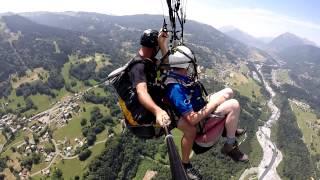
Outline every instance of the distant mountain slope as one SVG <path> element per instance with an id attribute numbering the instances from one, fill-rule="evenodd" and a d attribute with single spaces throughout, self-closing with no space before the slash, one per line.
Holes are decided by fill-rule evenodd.
<path id="1" fill-rule="evenodd" d="M 34 13 L 22 14 L 26 17 L 38 23 L 45 24 L 49 26 L 57 27 L 70 30 L 103 35 L 107 37 L 116 37 L 121 41 L 128 41 L 135 40 L 133 45 L 137 45 L 138 36 L 143 30 L 148 28 L 159 29 L 163 21 L 163 17 L 159 15 L 143 15 L 121 16 L 112 16 L 103 14 L 79 12 L 80 13 L 69 12 L 65 13 Z M 186 42 L 192 43 L 198 51 L 200 53 L 204 52 L 203 48 L 209 48 L 211 51 L 209 61 L 212 62 L 211 58 L 215 57 L 215 59 L 220 58 L 224 55 L 229 61 L 235 61 L 239 59 L 246 59 L 250 52 L 249 48 L 225 35 L 211 26 L 192 21 L 187 21 L 185 28 L 185 36 Z M 127 35 L 123 37 L 122 33 L 127 33 Z"/>
<path id="2" fill-rule="evenodd" d="M 2 33 L 2 43 L 0 47 L 0 57 L 1 55 L 0 61 L 2 65 L 0 71 L 1 72 L 0 81 L 8 78 L 9 74 L 16 72 L 21 73 L 29 68 L 42 67 L 49 69 L 56 66 L 61 66 L 67 60 L 67 56 L 72 50 L 73 44 L 81 44 L 77 34 L 74 34 L 67 31 L 41 25 L 35 23 L 21 16 L 14 15 L 14 16 L 2 16 L 2 22 L 8 32 L 7 35 Z M 55 48 L 53 42 L 54 40 L 59 45 L 61 50 L 60 53 L 55 53 Z M 66 36 L 70 37 L 70 41 L 63 39 Z"/>
<path id="3" fill-rule="evenodd" d="M 268 45 L 268 47 L 272 50 L 276 51 L 280 51 L 286 48 L 299 45 L 314 45 L 315 47 L 315 43 L 310 41 L 306 39 L 301 38 L 291 33 L 287 33 L 289 32 L 282 34 L 277 37 L 271 41 Z"/>
<path id="4" fill-rule="evenodd" d="M 226 28 L 228 27 L 223 27 L 219 29 L 219 30 L 231 37 L 243 43 L 253 47 L 261 48 L 265 47 L 265 44 L 263 42 L 256 38 L 236 28 L 232 27 Z"/>
<path id="5" fill-rule="evenodd" d="M 270 43 L 274 38 L 272 37 L 259 37 L 258 40 L 266 44 Z"/>
<path id="6" fill-rule="evenodd" d="M 68 55 L 75 53 L 81 56 L 98 52 L 100 52 L 108 54 L 115 59 L 119 59 L 121 57 L 120 52 L 114 50 L 114 48 L 120 48 L 121 43 L 110 38 L 104 38 L 102 39 L 94 34 L 89 35 L 83 32 L 68 30 L 39 24 L 19 15 L 14 15 L 10 16 L 4 16 L 0 18 L 0 63 L 2 64 L 0 67 L 0 81 L 6 80 L 10 74 L 15 73 L 22 74 L 28 69 L 32 69 L 38 67 L 43 67 L 48 70 L 57 69 L 59 70 L 68 59 Z"/>
<path id="7" fill-rule="evenodd" d="M 281 58 L 283 58 L 284 61 L 288 62 L 299 63 L 297 64 L 303 63 L 307 63 L 305 62 L 312 63 L 317 63 L 317 65 L 320 61 L 320 48 L 310 45 L 299 45 L 290 47 L 284 49 L 278 53 Z"/>
<path id="8" fill-rule="evenodd" d="M 48 70 L 54 68 L 59 70 L 71 54 L 77 54 L 81 56 L 91 55 L 97 52 L 106 54 L 110 57 L 110 61 L 115 67 L 125 63 L 128 59 L 134 55 L 139 47 L 139 38 L 143 30 L 148 28 L 159 29 L 163 21 L 163 17 L 159 15 L 112 16 L 103 14 L 82 12 L 49 13 L 45 12 L 37 12 L 35 13 L 22 13 L 23 16 L 17 15 L 3 16 L 0 20 L 0 36 L 1 40 L 0 55 L 0 62 L 6 66 L 1 66 L 0 81 L 4 81 L 13 73 L 24 73 L 26 69 L 32 69 L 38 67 L 43 67 Z M 235 63 L 259 58 L 263 60 L 272 59 L 267 53 L 247 47 L 247 46 L 225 35 L 211 26 L 189 20 L 185 26 L 185 43 L 193 49 L 197 55 L 200 65 L 211 67 L 223 66 L 223 62 Z"/>
<path id="9" fill-rule="evenodd" d="M 310 45 L 299 45 L 295 46 L 289 47 L 283 50 L 278 53 L 282 60 L 285 62 L 284 68 L 289 69 L 289 73 L 290 77 L 295 83 L 299 87 L 294 87 L 290 85 L 287 85 L 284 87 L 286 92 L 291 95 L 297 96 L 305 101 L 315 109 L 320 111 L 320 90 L 319 92 L 320 84 L 320 48 Z M 303 89 L 304 93 L 299 92 L 299 88 Z"/>

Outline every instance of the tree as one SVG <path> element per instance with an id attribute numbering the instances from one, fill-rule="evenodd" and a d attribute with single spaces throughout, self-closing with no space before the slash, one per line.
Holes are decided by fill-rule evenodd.
<path id="1" fill-rule="evenodd" d="M 80 124 L 82 125 L 80 126 L 85 126 L 87 123 L 87 119 L 83 118 L 82 117 Z"/>
<path id="2" fill-rule="evenodd" d="M 89 131 L 89 127 L 85 126 L 82 128 L 82 132 L 83 136 L 85 136 L 86 137 Z"/>
<path id="3" fill-rule="evenodd" d="M 94 61 L 90 61 L 88 62 L 77 64 L 72 64 L 69 72 L 70 72 L 71 75 L 82 81 L 87 80 L 94 75 L 96 66 L 96 62 Z"/>
<path id="4" fill-rule="evenodd" d="M 29 137 L 28 136 L 24 136 L 24 140 L 26 144 L 29 144 Z"/>
<path id="5" fill-rule="evenodd" d="M 10 148 L 12 152 L 16 152 L 16 148 L 13 146 Z"/>
<path id="6" fill-rule="evenodd" d="M 39 136 L 35 133 L 33 133 L 33 138 L 36 144 L 40 143 L 39 142 Z"/>
<path id="7" fill-rule="evenodd" d="M 84 161 L 85 160 L 89 157 L 90 157 L 91 153 L 92 152 L 88 149 L 86 149 L 81 152 L 80 153 L 78 156 L 80 161 Z"/>
<path id="8" fill-rule="evenodd" d="M 51 71 L 50 70 L 50 74 L 48 80 L 48 86 L 51 88 L 56 89 L 60 89 L 64 86 L 65 82 L 64 79 L 59 71 L 55 70 Z"/>
<path id="9" fill-rule="evenodd" d="M 6 160 L 5 158 L 0 158 L 0 172 L 3 172 L 6 167 L 7 167 Z M 1 178 L 0 177 L 0 179 L 1 179 Z"/>
<path id="10" fill-rule="evenodd" d="M 46 145 L 44 148 L 44 150 L 46 153 L 55 152 L 55 148 L 53 144 L 49 143 L 51 144 Z"/>
<path id="11" fill-rule="evenodd" d="M 74 87 L 78 84 L 77 83 L 76 81 L 71 81 L 71 86 Z"/>
<path id="12" fill-rule="evenodd" d="M 63 175 L 62 171 L 58 168 L 54 168 L 56 169 L 54 170 L 52 175 L 51 178 L 53 180 L 62 180 L 63 179 Z"/>
<path id="13" fill-rule="evenodd" d="M 32 153 L 31 158 L 32 156 L 32 162 L 35 164 L 39 164 L 41 158 L 40 154 L 36 153 Z"/>
<path id="14" fill-rule="evenodd" d="M 96 140 L 96 134 L 92 132 L 89 132 L 87 136 L 87 144 L 90 146 L 94 144 Z"/>

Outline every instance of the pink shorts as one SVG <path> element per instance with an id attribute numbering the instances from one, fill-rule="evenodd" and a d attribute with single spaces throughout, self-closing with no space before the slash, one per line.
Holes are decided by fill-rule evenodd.
<path id="1" fill-rule="evenodd" d="M 212 117 L 208 119 L 204 125 L 202 133 L 198 133 L 198 134 L 195 139 L 195 141 L 199 146 L 206 147 L 210 147 L 214 145 L 219 139 L 221 136 L 224 129 L 225 123 L 226 118 L 216 117 Z"/>

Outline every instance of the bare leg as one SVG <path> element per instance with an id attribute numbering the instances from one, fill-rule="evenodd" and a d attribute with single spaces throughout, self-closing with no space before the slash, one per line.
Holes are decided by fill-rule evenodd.
<path id="1" fill-rule="evenodd" d="M 227 115 L 226 120 L 225 126 L 227 131 L 227 137 L 232 138 L 236 137 L 235 136 L 235 133 L 237 129 L 240 112 L 240 106 L 238 101 L 234 99 L 231 99 L 226 101 L 219 106 L 218 107 L 216 111 L 218 113 L 225 114 Z"/>
<path id="2" fill-rule="evenodd" d="M 213 94 L 208 95 L 207 99 L 209 100 L 207 101 L 214 101 L 218 103 L 216 104 L 221 104 L 227 100 L 231 99 L 232 97 L 233 99 L 234 94 L 233 90 L 230 88 L 226 88 Z"/>
<path id="3" fill-rule="evenodd" d="M 249 160 L 248 155 L 247 155 L 240 151 L 237 144 L 235 139 L 235 135 L 237 128 L 239 118 L 240 110 L 240 106 L 238 101 L 234 99 L 230 99 L 221 104 L 217 109 L 216 112 L 227 115 L 226 118 L 225 126 L 227 133 L 227 138 L 226 142 L 221 150 L 222 153 L 231 157 L 233 160 L 238 161 L 246 162 Z"/>
<path id="4" fill-rule="evenodd" d="M 232 138 L 234 138 L 238 123 L 238 121 L 240 113 L 240 106 L 238 101 L 234 99 L 230 99 L 234 96 L 233 90 L 230 88 L 226 88 L 222 90 L 209 96 L 208 99 L 210 101 L 214 101 L 218 104 L 220 104 L 217 108 L 215 112 L 216 113 L 218 113 L 222 115 L 226 115 L 226 121 L 225 125 L 227 132 L 227 137 Z"/>
<path id="5" fill-rule="evenodd" d="M 191 153 L 192 148 L 194 140 L 196 136 L 196 127 L 187 122 L 185 119 L 181 118 L 178 123 L 178 129 L 180 129 L 183 133 L 184 134 L 181 140 L 182 158 L 182 162 L 185 163 L 189 163 L 190 160 L 189 157 Z"/>

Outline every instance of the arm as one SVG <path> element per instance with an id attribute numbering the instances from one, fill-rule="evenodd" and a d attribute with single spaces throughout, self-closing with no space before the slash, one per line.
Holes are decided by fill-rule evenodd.
<path id="1" fill-rule="evenodd" d="M 214 102 L 210 101 L 209 103 L 200 110 L 198 112 L 194 112 L 193 110 L 183 115 L 183 118 L 187 120 L 190 124 L 195 125 L 201 121 L 203 119 L 209 116 L 215 109 L 215 108 L 219 105 Z"/>
<path id="2" fill-rule="evenodd" d="M 147 84 L 144 82 L 140 82 L 142 83 L 138 83 L 136 87 L 138 98 L 139 101 L 144 107 L 155 115 L 158 114 L 156 113 L 162 110 L 159 106 L 158 107 L 152 99 L 147 90 Z"/>
<path id="3" fill-rule="evenodd" d="M 159 47 L 161 51 L 162 56 L 166 55 L 166 53 L 167 53 L 169 49 L 168 48 L 168 32 L 165 32 L 161 30 L 158 37 L 158 41 Z M 168 58 L 165 58 L 164 61 L 166 63 L 168 63 Z"/>
<path id="4" fill-rule="evenodd" d="M 167 87 L 168 89 L 167 94 L 170 101 L 170 102 L 186 121 L 193 125 L 197 124 L 199 122 L 203 119 L 209 116 L 215 109 L 218 106 L 217 101 L 211 101 L 206 104 L 203 108 L 196 112 L 193 109 L 193 107 L 188 96 L 188 92 L 186 88 L 182 85 L 177 83 L 176 84 L 172 84 Z"/>
<path id="5" fill-rule="evenodd" d="M 148 110 L 153 113 L 156 117 L 156 121 L 161 125 L 159 126 L 166 126 L 170 124 L 170 119 L 167 113 L 157 105 L 155 103 L 152 99 L 150 95 L 147 90 L 147 86 L 146 82 L 141 82 L 137 84 L 136 89 L 138 97 L 139 102 Z"/>
<path id="6" fill-rule="evenodd" d="M 133 86 L 135 87 L 137 94 L 138 99 L 141 105 L 147 109 L 149 111 L 155 115 L 157 123 L 161 126 L 166 126 L 170 124 L 170 118 L 166 112 L 167 111 L 162 110 L 153 100 L 149 93 L 148 94 L 147 81 L 146 76 L 144 71 L 145 67 L 145 65 L 141 63 L 137 63 L 139 64 L 134 65 L 129 72 L 129 76 Z"/>

